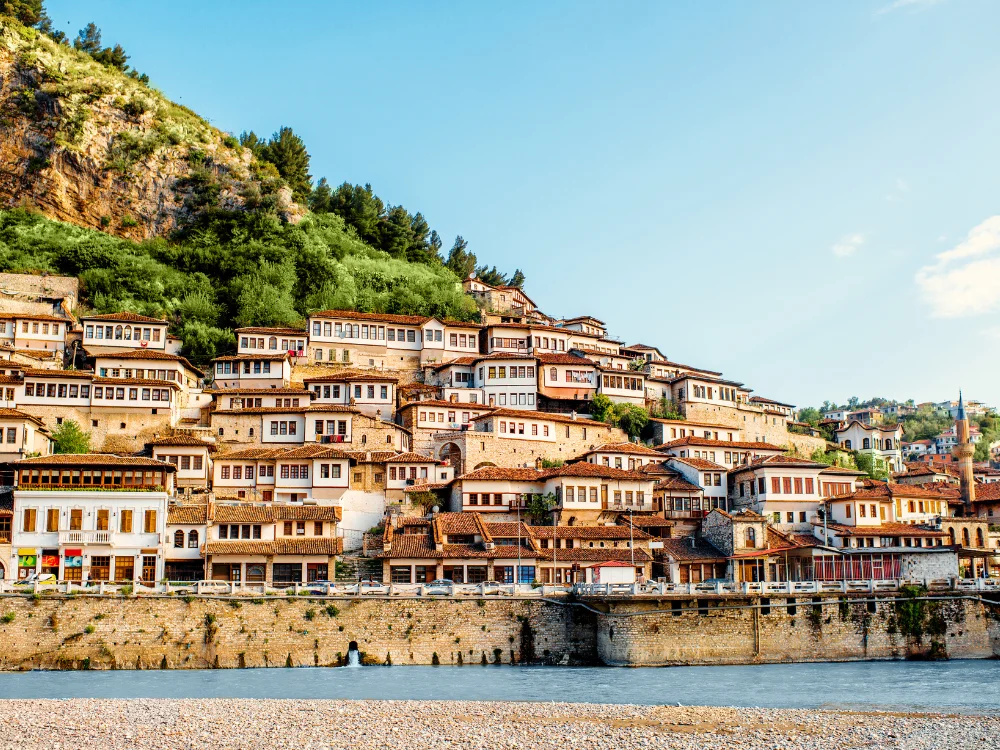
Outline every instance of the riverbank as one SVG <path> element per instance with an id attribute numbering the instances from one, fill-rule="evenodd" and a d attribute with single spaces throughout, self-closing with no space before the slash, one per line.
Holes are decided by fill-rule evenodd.
<path id="1" fill-rule="evenodd" d="M 9 700 L 0 704 L 6 720 L 0 725 L 0 747 L 21 750 L 62 747 L 84 750 L 155 750 L 202 747 L 220 750 L 287 748 L 306 750 L 350 747 L 356 750 L 423 750 L 428 747 L 449 747 L 479 750 L 580 747 L 618 749 L 659 747 L 679 750 L 778 747 L 788 750 L 827 750 L 834 747 L 922 750 L 932 748 L 985 748 L 1000 732 L 1000 717 L 919 713 L 753 709 L 550 703 L 500 703 L 494 702 L 239 700 L 217 699 L 211 700 Z"/>

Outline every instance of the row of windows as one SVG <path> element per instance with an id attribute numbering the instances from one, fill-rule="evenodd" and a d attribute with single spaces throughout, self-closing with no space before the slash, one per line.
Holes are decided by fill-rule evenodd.
<path id="1" fill-rule="evenodd" d="M 852 490 L 852 483 L 846 482 L 821 482 L 823 497 L 831 497 L 839 495 L 849 494 Z"/>
<path id="2" fill-rule="evenodd" d="M 34 322 L 30 324 L 30 332 L 36 334 L 41 333 L 47 335 L 60 335 L 60 324 L 56 323 L 42 323 Z M 22 333 L 29 333 L 29 323 L 25 321 L 22 324 Z M 6 333 L 6 323 L 2 323 L 0 329 L 0 333 Z M 14 332 L 14 324 L 12 324 L 12 332 Z"/>
<path id="3" fill-rule="evenodd" d="M 702 487 L 718 486 L 722 486 L 721 473 L 709 473 L 707 472 L 703 474 L 703 480 Z"/>
<path id="4" fill-rule="evenodd" d="M 270 422 L 270 435 L 297 435 L 297 422 L 293 420 L 275 420 Z"/>
<path id="5" fill-rule="evenodd" d="M 418 417 L 419 421 L 433 423 L 447 423 L 452 424 L 456 423 L 456 418 L 457 412 L 453 411 L 447 411 L 447 419 L 445 416 L 445 411 L 420 411 Z M 470 412 L 461 412 L 462 424 L 468 424 L 470 420 Z"/>
<path id="6" fill-rule="evenodd" d="M 220 524 L 218 527 L 218 539 L 262 539 L 262 526 L 258 524 Z"/>
<path id="7" fill-rule="evenodd" d="M 449 336 L 449 345 L 453 348 L 478 348 L 478 336 L 471 334 L 471 335 L 451 333 Z"/>
<path id="8" fill-rule="evenodd" d="M 641 459 L 637 460 L 635 458 L 629 457 L 627 465 L 629 470 L 633 470 L 638 466 L 642 466 L 643 462 Z M 621 456 L 614 456 L 614 468 L 621 469 L 623 468 L 623 460 Z M 602 459 L 602 465 L 610 467 L 611 463 L 610 457 L 604 456 Z"/>
<path id="9" fill-rule="evenodd" d="M 243 361 L 242 374 L 246 375 L 253 374 L 270 374 L 271 370 L 271 361 Z M 240 361 L 216 362 L 216 372 L 218 375 L 231 374 L 241 375 Z"/>
<path id="10" fill-rule="evenodd" d="M 302 521 L 293 522 L 289 521 L 283 522 L 283 532 L 284 536 L 304 536 L 306 533 L 306 522 Z M 323 536 L 323 522 L 319 521 L 315 521 L 312 526 L 313 530 L 313 535 L 318 536 Z"/>
<path id="11" fill-rule="evenodd" d="M 554 351 L 566 351 L 566 341 L 561 339 L 545 337 L 539 337 L 537 335 L 534 339 L 534 346 L 544 349 L 550 349 Z"/>
<path id="12" fill-rule="evenodd" d="M 510 377 L 523 379 L 527 378 L 534 379 L 535 375 L 535 368 L 532 366 L 510 366 Z M 488 379 L 506 379 L 508 366 L 490 366 L 488 369 Z M 479 374 L 480 380 L 483 380 L 483 368 L 479 367 Z"/>
<path id="13" fill-rule="evenodd" d="M 886 518 L 885 507 L 878 504 L 858 504 L 858 518 L 878 518 L 884 521 Z M 846 518 L 851 518 L 852 514 L 852 505 L 847 503 L 845 512 Z"/>
<path id="14" fill-rule="evenodd" d="M 280 351 L 291 351 L 300 352 L 304 350 L 306 344 L 305 340 L 298 340 L 280 339 Z M 241 336 L 241 349 L 265 349 L 265 338 Z M 272 336 L 267 339 L 267 349 L 274 351 L 278 351 L 278 339 Z"/>
<path id="15" fill-rule="evenodd" d="M 279 472 L 282 479 L 309 479 L 309 464 L 304 464 L 300 465 L 296 464 L 281 464 Z M 339 469 L 339 464 L 336 465 Z"/>
<path id="16" fill-rule="evenodd" d="M 199 535 L 197 530 L 191 530 L 187 536 L 187 546 L 190 548 L 199 548 Z M 173 544 L 174 548 L 184 548 L 185 544 L 185 533 L 181 530 L 177 530 L 174 534 L 174 539 Z"/>
<path id="17" fill-rule="evenodd" d="M 787 511 L 785 514 L 785 523 L 790 524 L 796 523 L 796 516 L 797 515 L 799 523 L 807 523 L 807 511 L 801 511 L 797 512 Z M 774 522 L 780 524 L 782 516 L 780 512 L 775 512 L 773 515 Z"/>
<path id="18" fill-rule="evenodd" d="M 141 388 L 141 399 L 140 396 L 140 389 L 133 387 L 128 389 L 128 400 L 157 401 L 170 401 L 170 389 L 159 389 Z M 124 387 L 110 387 L 94 386 L 94 399 L 117 400 L 126 400 Z"/>
<path id="19" fill-rule="evenodd" d="M 581 383 L 592 384 L 594 376 L 593 371 L 581 370 L 565 370 L 565 382 L 570 383 Z M 555 382 L 558 380 L 557 368 L 553 367 L 550 370 L 550 381 Z"/>
<path id="20" fill-rule="evenodd" d="M 91 385 L 75 385 L 48 383 L 41 383 L 25 382 L 25 397 L 72 398 L 89 398 Z"/>
<path id="21" fill-rule="evenodd" d="M 514 338 L 491 337 L 490 342 L 491 349 L 510 349 L 527 351 L 528 347 L 528 343 L 524 339 Z"/>
<path id="22" fill-rule="evenodd" d="M 407 470 L 409 474 L 409 479 L 417 479 L 418 467 L 397 467 L 389 466 L 389 480 L 395 480 L 397 479 L 402 480 L 407 479 Z M 420 478 L 424 479 L 428 478 L 428 467 L 419 467 L 419 474 Z"/>
<path id="23" fill-rule="evenodd" d="M 158 459 L 164 461 L 178 467 L 182 470 L 203 470 L 203 457 L 200 455 L 190 456 L 192 455 L 163 455 Z"/>
<path id="24" fill-rule="evenodd" d="M 603 377 L 603 387 L 607 389 L 610 388 L 622 390 L 628 390 L 639 391 L 643 390 L 643 380 L 640 378 L 623 376 L 609 375 L 605 374 Z"/>
<path id="25" fill-rule="evenodd" d="M 416 343 L 417 333 L 415 329 L 391 328 L 380 326 L 363 324 L 321 323 L 317 321 L 313 323 L 313 335 L 318 336 L 383 341 L 394 341 Z M 427 332 L 427 341 L 442 341 L 444 337 L 441 330 Z"/>
<path id="26" fill-rule="evenodd" d="M 72 470 L 68 469 L 22 469 L 20 473 L 19 484 L 23 486 L 29 485 L 74 486 L 80 485 L 105 486 L 132 486 L 161 487 L 165 485 L 164 471 L 147 471 L 128 469 L 101 470 L 97 469 Z"/>
<path id="27" fill-rule="evenodd" d="M 810 495 L 814 493 L 814 480 L 810 477 L 771 477 L 771 492 L 777 494 L 806 494 Z"/>
<path id="28" fill-rule="evenodd" d="M 57 508 L 47 508 L 44 517 L 44 527 L 40 528 L 38 522 L 38 508 L 25 508 L 22 512 L 22 530 L 30 534 L 37 531 L 56 532 L 63 530 L 77 531 L 83 529 L 83 508 L 71 508 L 68 513 Z M 117 530 L 121 533 L 133 533 L 135 530 L 133 521 L 134 517 L 134 509 L 120 509 L 117 513 L 118 519 Z M 142 533 L 157 533 L 157 510 L 149 509 L 143 512 Z M 110 509 L 102 508 L 96 510 L 95 531 L 110 531 Z M 69 525 L 60 525 L 64 516 L 68 516 L 65 520 Z"/>
<path id="29" fill-rule="evenodd" d="M 509 405 L 535 405 L 535 393 L 509 393 Z M 490 405 L 493 405 L 494 398 L 500 406 L 508 405 L 508 394 L 504 393 L 499 393 L 494 396 L 492 393 L 490 397 L 491 401 Z M 475 403 L 475 398 L 474 394 L 470 402 Z"/>
<path id="30" fill-rule="evenodd" d="M 158 370 L 150 369 L 108 368 L 100 368 L 98 373 L 100 377 L 105 377 L 120 378 L 118 377 L 130 378 L 164 380 L 177 382 L 181 382 L 182 378 L 179 372 L 173 370 L 159 369 Z"/>
<path id="31" fill-rule="evenodd" d="M 326 420 L 324 425 L 324 420 L 315 420 L 314 425 L 314 430 L 316 435 L 335 435 L 346 436 L 348 423 L 346 420 Z"/>
<path id="32" fill-rule="evenodd" d="M 509 422 L 509 434 L 517 434 L 524 435 L 526 426 L 524 423 Z M 529 426 L 531 435 L 539 435 L 539 425 L 532 422 Z M 508 422 L 504 421 L 500 421 L 500 433 L 508 433 Z M 542 436 L 548 437 L 550 433 L 549 425 L 545 424 L 541 426 L 542 428 Z"/>
<path id="33" fill-rule="evenodd" d="M 96 326 L 88 324 L 85 328 L 85 339 L 131 340 L 159 342 L 161 338 L 161 328 L 155 327 L 133 327 L 129 325 L 105 326 Z"/>

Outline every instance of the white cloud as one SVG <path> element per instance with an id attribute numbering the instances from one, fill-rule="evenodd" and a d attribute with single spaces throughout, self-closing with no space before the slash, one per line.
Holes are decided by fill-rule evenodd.
<path id="1" fill-rule="evenodd" d="M 904 10 L 916 11 L 925 9 L 945 1 L 943 0 L 895 0 L 894 2 L 876 11 L 875 15 L 881 15 L 895 11 Z"/>
<path id="2" fill-rule="evenodd" d="M 915 277 L 915 281 L 935 317 L 956 317 L 980 315 L 1000 309 L 1000 225 L 1000 214 L 989 218 L 969 231 L 967 238 L 950 249 L 936 255 L 936 263 L 920 268 Z"/>
<path id="3" fill-rule="evenodd" d="M 846 236 L 832 246 L 831 250 L 834 255 L 838 257 L 849 257 L 855 254 L 860 247 L 865 243 L 865 236 L 860 233 L 856 233 Z"/>

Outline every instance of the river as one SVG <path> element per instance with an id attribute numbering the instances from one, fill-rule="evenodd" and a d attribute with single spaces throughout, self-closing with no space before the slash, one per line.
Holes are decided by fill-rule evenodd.
<path id="1" fill-rule="evenodd" d="M 1000 661 L 952 661 L 934 662 L 869 662 L 626 669 L 522 666 L 310 668 L 285 669 L 130 671 L 93 671 L 0 673 L 0 698 L 178 698 L 390 699 L 595 702 L 633 704 L 669 704 L 785 708 L 843 708 L 991 713 L 1000 711 Z"/>

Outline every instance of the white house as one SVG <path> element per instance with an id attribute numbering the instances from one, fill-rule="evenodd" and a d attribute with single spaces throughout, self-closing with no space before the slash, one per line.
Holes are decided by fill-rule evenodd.
<path id="1" fill-rule="evenodd" d="M 58 579 L 76 582 L 110 581 L 151 583 L 161 579 L 164 572 L 163 547 L 168 498 L 172 495 L 175 469 L 172 465 L 142 457 L 89 454 L 66 454 L 20 460 L 15 465 L 14 515 L 11 564 L 7 576 L 16 571 L 17 580 L 36 572 L 54 574 Z"/>
<path id="2" fill-rule="evenodd" d="M 168 322 L 164 320 L 127 312 L 88 316 L 80 319 L 83 330 L 82 344 L 86 348 L 92 346 L 121 349 L 147 349 L 164 351 L 166 347 Z"/>

